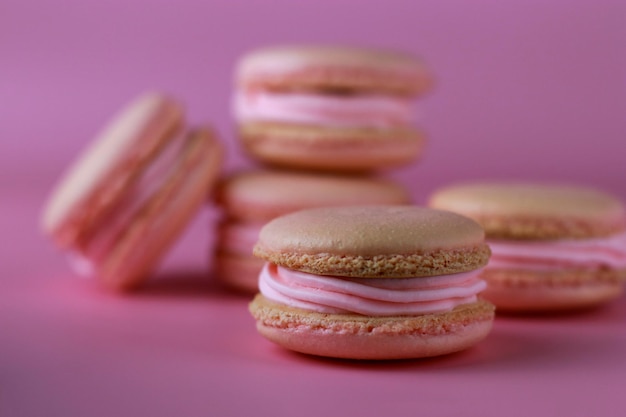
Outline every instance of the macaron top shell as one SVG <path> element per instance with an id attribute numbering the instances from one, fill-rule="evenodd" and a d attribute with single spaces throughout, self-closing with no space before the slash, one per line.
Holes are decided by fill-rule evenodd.
<path id="1" fill-rule="evenodd" d="M 216 194 L 217 201 L 223 207 L 230 218 L 251 221 L 267 221 L 284 214 L 303 209 L 316 207 L 372 204 L 397 205 L 410 203 L 411 198 L 407 190 L 400 185 L 388 180 L 363 177 L 341 177 L 329 175 L 283 171 L 246 171 L 233 174 L 222 181 Z"/>
<path id="2" fill-rule="evenodd" d="M 457 212 L 472 218 L 479 222 L 484 228 L 488 237 L 495 237 L 519 239 L 543 239 L 599 237 L 618 233 L 626 228 L 626 214 L 624 206 L 618 199 L 601 191 L 585 187 L 565 185 L 522 183 L 487 182 L 483 183 L 463 184 L 443 188 L 431 196 L 429 203 L 431 207 Z"/>
<path id="3" fill-rule="evenodd" d="M 321 90 L 340 91 L 376 91 L 407 95 L 416 95 L 428 91 L 433 83 L 433 77 L 422 61 L 413 56 L 393 51 L 348 47 L 306 45 L 308 46 L 283 46 L 256 50 L 244 56 L 238 63 L 237 83 L 247 88 L 262 88 L 270 90 L 288 90 L 311 91 Z"/>
<path id="4" fill-rule="evenodd" d="M 43 214 L 42 227 L 60 246 L 67 247 L 75 244 L 81 232 L 89 229 L 91 223 L 97 223 L 119 199 L 123 198 L 127 185 L 134 180 L 134 176 L 168 143 L 171 136 L 181 128 L 184 116 L 182 107 L 176 102 L 162 94 L 150 93 L 138 98 L 123 109 L 100 134 L 92 144 L 66 173 L 52 194 Z"/>
<path id="5" fill-rule="evenodd" d="M 256 256 L 288 268 L 324 275 L 332 275 L 362 277 L 401 277 L 430 276 L 469 271 L 487 264 L 490 252 L 484 241 L 484 232 L 478 224 L 468 218 L 449 212 L 411 206 L 351 206 L 304 210 L 277 218 L 264 226 L 254 250 Z"/>

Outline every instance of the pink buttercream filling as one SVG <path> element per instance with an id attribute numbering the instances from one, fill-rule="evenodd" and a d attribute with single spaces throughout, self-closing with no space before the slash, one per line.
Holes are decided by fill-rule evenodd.
<path id="1" fill-rule="evenodd" d="M 382 279 L 323 276 L 296 271 L 281 267 L 267 262 L 259 276 L 259 289 L 266 298 L 285 305 L 321 313 L 336 313 L 340 314 L 353 313 L 372 316 L 419 315 L 449 311 L 459 305 L 476 301 L 478 293 L 485 289 L 486 285 L 479 277 L 480 269 L 464 273 L 427 277 L 403 278 L 386 278 Z"/>
<path id="2" fill-rule="evenodd" d="M 129 226 L 132 221 L 163 185 L 176 163 L 177 158 L 184 146 L 184 141 L 181 136 L 174 140 L 155 158 L 127 192 L 108 216 L 95 226 L 95 231 L 88 242 L 81 249 L 70 252 L 70 263 L 78 274 L 82 276 L 93 276 L 97 270 L 97 265 L 103 261 L 114 247 L 119 237 Z"/>
<path id="3" fill-rule="evenodd" d="M 621 233 L 616 235 L 604 238 L 569 240 L 535 241 L 515 241 L 493 240 L 488 241 L 492 254 L 488 266 L 492 268 L 551 270 L 571 267 L 575 268 L 596 269 L 603 268 L 626 269 L 626 233 Z"/>
<path id="4" fill-rule="evenodd" d="M 279 93 L 260 90 L 238 91 L 234 98 L 234 108 L 235 118 L 241 122 L 275 122 L 299 124 L 307 124 L 334 127 L 360 127 L 383 128 L 402 126 L 407 126 L 414 122 L 414 109 L 411 101 L 407 98 L 377 95 L 344 95 L 293 93 Z"/>

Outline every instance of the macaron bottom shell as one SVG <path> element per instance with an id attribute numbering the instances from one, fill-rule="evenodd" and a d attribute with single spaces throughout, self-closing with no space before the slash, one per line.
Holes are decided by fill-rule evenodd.
<path id="1" fill-rule="evenodd" d="M 245 150 L 257 159 L 270 165 L 301 169 L 310 169 L 324 171 L 355 172 L 403 166 L 415 161 L 420 157 L 426 140 L 422 132 L 412 129 L 359 129 L 327 128 L 282 124 L 259 124 L 249 123 L 240 128 L 240 137 Z"/>
<path id="2" fill-rule="evenodd" d="M 415 316 L 372 317 L 354 314 L 323 314 L 290 307 L 272 302 L 259 293 L 250 304 L 250 311 L 256 320 L 259 333 L 269 340 L 285 348 L 302 353 L 320 356 L 349 359 L 374 360 L 405 359 L 429 357 L 447 354 L 467 349 L 485 338 L 491 330 L 494 316 L 494 306 L 484 300 L 462 305 L 448 312 Z"/>
<path id="3" fill-rule="evenodd" d="M 481 296 L 496 305 L 498 312 L 521 313 L 544 313 L 586 309 L 599 306 L 617 298 L 623 293 L 626 280 L 626 271 L 612 270 L 591 271 L 586 270 L 533 271 L 498 269 L 492 269 L 486 268 L 480 276 L 488 283 L 487 289 L 482 292 Z"/>

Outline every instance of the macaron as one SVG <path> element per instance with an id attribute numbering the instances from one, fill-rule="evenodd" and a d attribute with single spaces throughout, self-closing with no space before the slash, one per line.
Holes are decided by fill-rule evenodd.
<path id="1" fill-rule="evenodd" d="M 421 155 L 425 140 L 423 132 L 415 126 L 415 112 L 413 99 L 429 91 L 433 83 L 433 77 L 423 62 L 414 56 L 394 51 L 336 46 L 284 46 L 255 50 L 243 56 L 238 62 L 236 72 L 236 89 L 233 101 L 234 113 L 243 147 L 249 155 L 264 163 L 290 168 L 332 171 L 367 171 L 405 165 L 414 161 Z"/>
<path id="2" fill-rule="evenodd" d="M 482 267 L 487 264 L 490 252 L 484 241 L 484 232 L 476 222 L 454 213 L 413 206 L 352 206 L 308 209 L 276 218 L 263 227 L 253 253 L 267 262 L 259 278 L 260 291 L 249 306 L 260 334 L 271 341 L 290 350 L 314 355 L 352 359 L 400 359 L 428 357 L 456 352 L 473 346 L 489 334 L 494 316 L 494 306 L 478 297 L 486 284 L 478 277 Z"/>
<path id="3" fill-rule="evenodd" d="M 369 204 L 402 205 L 411 203 L 411 197 L 407 189 L 400 184 L 387 179 L 377 178 L 327 175 L 319 173 L 310 173 L 274 170 L 249 170 L 231 173 L 219 182 L 215 196 L 216 203 L 223 213 L 218 228 L 218 234 L 214 262 L 215 275 L 221 282 L 234 289 L 253 294 L 258 292 L 258 277 L 263 265 L 264 261 L 253 256 L 252 251 L 263 225 L 278 216 L 303 209 L 330 206 L 343 206 Z"/>
<path id="4" fill-rule="evenodd" d="M 462 183 L 443 188 L 431 195 L 429 203 L 431 207 L 454 211 L 474 219 L 484 227 L 492 253 L 491 261 L 481 276 L 489 285 L 483 296 L 495 304 L 499 311 L 524 312 L 545 312 L 571 310 L 597 306 L 616 298 L 622 293 L 626 272 L 626 214 L 623 203 L 617 198 L 602 191 L 587 187 L 557 184 L 510 182 L 492 182 Z"/>
<path id="5" fill-rule="evenodd" d="M 95 277 L 107 287 L 116 290 L 126 290 L 135 287 L 147 278 L 158 262 L 202 205 L 220 170 L 223 151 L 221 145 L 209 128 L 184 130 L 184 111 L 180 104 L 168 96 L 158 93 L 148 93 L 137 98 L 121 110 L 67 171 L 51 194 L 42 216 L 42 228 L 58 247 L 68 253 L 71 263 L 79 274 Z"/>

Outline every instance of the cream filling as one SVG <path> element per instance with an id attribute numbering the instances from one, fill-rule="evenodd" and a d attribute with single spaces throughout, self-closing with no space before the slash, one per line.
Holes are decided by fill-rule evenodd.
<path id="1" fill-rule="evenodd" d="M 181 136 L 176 138 L 164 149 L 155 158 L 125 194 L 111 213 L 98 224 L 94 226 L 95 230 L 90 239 L 81 249 L 72 251 L 69 255 L 70 263 L 74 268 L 75 272 L 82 276 L 95 276 L 98 265 L 104 260 L 113 249 L 122 233 L 131 225 L 134 218 L 139 215 L 141 211 L 162 187 L 174 168 L 177 160 L 184 147 L 185 139 Z"/>
<path id="2" fill-rule="evenodd" d="M 322 276 L 291 270 L 267 262 L 259 276 L 259 289 L 265 297 L 278 303 L 297 308 L 322 313 L 348 314 L 353 313 L 372 316 L 419 315 L 449 311 L 460 305 L 476 301 L 478 293 L 485 289 L 486 285 L 479 277 L 481 269 L 463 273 L 426 277 L 404 278 L 354 278 L 330 276 Z"/>
<path id="3" fill-rule="evenodd" d="M 238 122 L 275 122 L 299 124 L 306 124 L 329 127 L 380 128 L 386 128 L 412 125 L 414 121 L 414 110 L 411 100 L 406 98 L 380 95 L 344 95 L 293 93 L 277 93 L 258 90 L 251 91 L 238 91 L 233 98 L 234 116 Z"/>
<path id="4" fill-rule="evenodd" d="M 522 241 L 488 240 L 492 253 L 488 266 L 491 268 L 552 270 L 568 268 L 597 269 L 601 268 L 626 269 L 626 231 L 619 234 L 605 238 L 570 240 L 533 241 Z"/>

